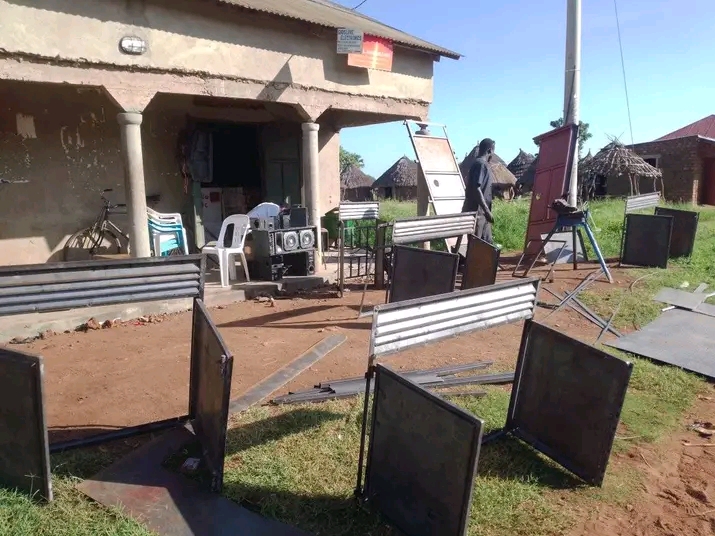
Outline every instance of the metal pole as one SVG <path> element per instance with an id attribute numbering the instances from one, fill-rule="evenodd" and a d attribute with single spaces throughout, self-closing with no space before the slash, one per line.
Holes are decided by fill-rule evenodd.
<path id="1" fill-rule="evenodd" d="M 581 59 L 581 0 L 567 0 L 567 29 L 565 63 L 564 121 L 565 125 L 574 124 L 579 125 L 580 105 L 580 81 Z M 578 151 L 574 158 L 568 197 L 568 201 L 571 206 L 577 206 L 578 188 Z"/>

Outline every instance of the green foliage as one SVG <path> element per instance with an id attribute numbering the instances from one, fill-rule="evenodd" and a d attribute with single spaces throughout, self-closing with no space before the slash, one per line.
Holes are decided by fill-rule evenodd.
<path id="1" fill-rule="evenodd" d="M 361 169 L 364 167 L 364 163 L 363 159 L 359 154 L 347 151 L 341 146 L 339 151 L 340 169 L 341 173 L 351 166 L 355 166 Z"/>

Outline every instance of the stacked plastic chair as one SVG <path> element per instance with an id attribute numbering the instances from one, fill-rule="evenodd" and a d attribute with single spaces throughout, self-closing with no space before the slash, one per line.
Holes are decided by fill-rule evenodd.
<path id="1" fill-rule="evenodd" d="M 181 215 L 177 213 L 171 214 L 166 214 L 157 212 L 147 207 L 148 222 L 152 248 L 154 256 L 165 256 L 182 252 L 188 255 L 188 245 L 185 228 L 183 226 Z"/>

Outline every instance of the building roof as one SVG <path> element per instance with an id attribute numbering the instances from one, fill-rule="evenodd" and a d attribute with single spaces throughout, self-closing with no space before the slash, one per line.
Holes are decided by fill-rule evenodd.
<path id="1" fill-rule="evenodd" d="M 489 162 L 494 178 L 495 183 L 499 185 L 516 185 L 517 179 L 509 169 L 505 161 L 499 157 L 496 153 L 493 153 L 491 161 Z M 477 144 L 465 157 L 461 163 L 459 163 L 459 168 L 465 183 L 467 179 L 470 169 L 477 158 L 479 146 Z"/>
<path id="2" fill-rule="evenodd" d="M 345 189 L 349 189 L 365 187 L 372 187 L 375 179 L 365 173 L 358 167 L 354 165 L 350 165 L 341 174 L 340 178 L 341 184 L 341 188 Z"/>
<path id="3" fill-rule="evenodd" d="M 399 159 L 373 183 L 373 188 L 402 187 L 416 187 L 419 167 L 416 162 L 404 156 Z"/>
<path id="4" fill-rule="evenodd" d="M 715 139 L 715 115 L 711 115 L 679 129 L 653 141 L 664 141 L 693 136 L 702 136 L 700 137 Z"/>
<path id="5" fill-rule="evenodd" d="M 250 10 L 268 13 L 282 17 L 295 19 L 330 28 L 348 28 L 362 31 L 366 34 L 388 39 L 402 45 L 453 59 L 459 59 L 462 55 L 455 52 L 415 37 L 355 11 L 328 0 L 218 0 L 221 2 L 245 8 Z"/>

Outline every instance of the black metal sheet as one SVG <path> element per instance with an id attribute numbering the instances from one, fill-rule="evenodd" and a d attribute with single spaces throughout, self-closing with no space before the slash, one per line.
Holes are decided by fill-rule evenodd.
<path id="1" fill-rule="evenodd" d="M 78 485 L 79 490 L 103 505 L 121 511 L 146 526 L 157 535 L 172 536 L 309 536 L 305 532 L 259 515 L 220 495 L 204 489 L 197 482 L 163 467 L 162 462 L 196 438 L 187 428 L 182 427 L 166 433 L 134 451 L 107 468 Z"/>
<path id="2" fill-rule="evenodd" d="M 663 313 L 657 319 L 636 331 L 607 344 L 612 347 L 657 361 L 679 367 L 715 379 L 715 317 L 680 309 L 673 309 Z"/>
<path id="3" fill-rule="evenodd" d="M 461 287 L 462 290 L 484 286 L 493 285 L 496 281 L 497 272 L 499 264 L 500 250 L 487 242 L 474 235 L 469 235 L 466 258 Z"/>
<path id="4" fill-rule="evenodd" d="M 636 214 L 628 214 L 625 221 L 623 249 L 621 263 L 627 265 L 666 268 L 668 263 L 673 222 L 673 218 L 669 216 L 663 216 Z"/>
<path id="5" fill-rule="evenodd" d="M 669 253 L 671 258 L 688 257 L 692 255 L 699 221 L 699 213 L 694 211 L 688 211 L 662 207 L 655 207 L 655 215 L 668 216 L 673 216 L 673 227 Z"/>
<path id="6" fill-rule="evenodd" d="M 512 394 L 506 429 L 553 459 L 588 483 L 600 486 L 603 481 L 632 369 L 631 364 L 529 319 L 524 328 L 515 384 Z"/>
<path id="7" fill-rule="evenodd" d="M 41 357 L 0 348 L 0 485 L 34 495 L 48 501 L 52 500 L 51 474 L 50 470 L 48 440 L 44 409 L 43 380 L 43 362 Z"/>
<path id="8" fill-rule="evenodd" d="M 364 498 L 373 505 L 400 530 L 409 536 L 460 536 L 466 534 L 473 483 L 476 473 L 482 434 L 483 422 L 464 410 L 431 393 L 384 366 L 377 365 L 376 370 L 373 415 L 366 471 Z"/>
<path id="9" fill-rule="evenodd" d="M 211 491 L 220 492 L 223 486 L 224 461 L 230 398 L 233 359 L 201 299 L 195 299 L 193 311 L 190 390 L 190 415 L 194 430 L 202 446 L 204 460 L 211 475 Z"/>
<path id="10" fill-rule="evenodd" d="M 446 252 L 428 250 L 406 246 L 396 245 L 392 250 L 393 264 L 388 303 L 401 302 L 407 300 L 448 293 L 454 291 L 459 261 L 459 255 Z"/>

